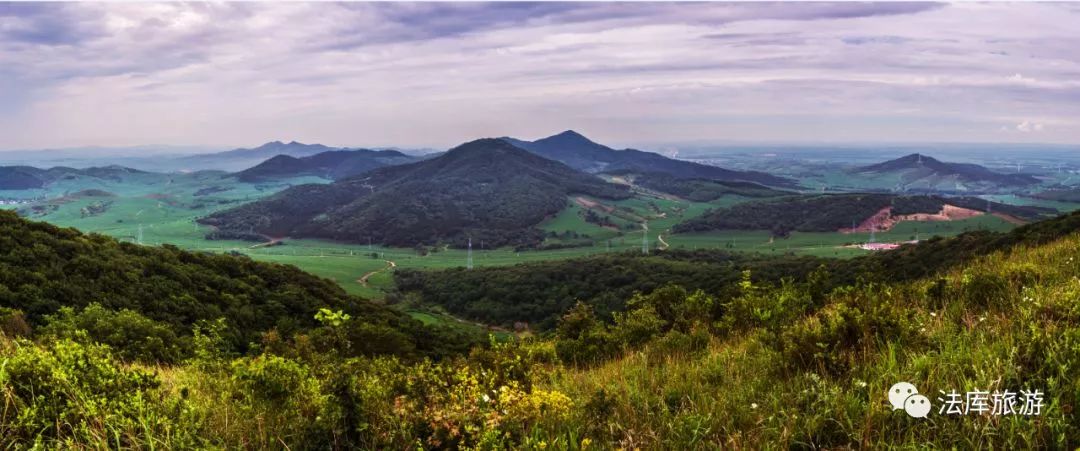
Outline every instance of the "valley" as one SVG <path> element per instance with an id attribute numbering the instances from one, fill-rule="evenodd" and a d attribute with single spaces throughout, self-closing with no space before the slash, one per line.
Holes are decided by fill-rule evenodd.
<path id="1" fill-rule="evenodd" d="M 350 243 L 313 237 L 303 238 L 279 234 L 269 246 L 238 239 L 205 239 L 215 228 L 198 223 L 201 219 L 278 194 L 299 185 L 331 186 L 332 178 L 311 175 L 310 163 L 298 163 L 299 172 L 293 175 L 288 164 L 277 164 L 273 177 L 252 178 L 250 169 L 238 172 L 210 171 L 163 173 L 113 170 L 93 176 L 83 173 L 67 176 L 35 188 L 0 191 L 0 198 L 14 199 L 3 208 L 15 209 L 26 217 L 148 245 L 170 244 L 188 250 L 246 255 L 256 260 L 293 265 L 334 281 L 350 293 L 377 300 L 394 291 L 394 272 L 401 269 L 442 269 L 466 267 L 469 252 L 460 240 L 416 246 L 389 246 L 361 234 Z M 947 221 L 902 221 L 886 229 L 839 233 L 840 225 L 824 230 L 792 230 L 778 237 L 770 223 L 737 230 L 676 231 L 681 224 L 698 220 L 710 210 L 719 211 L 742 205 L 760 215 L 759 203 L 800 195 L 788 188 L 769 189 L 761 185 L 673 178 L 662 173 L 639 174 L 621 167 L 614 175 L 603 175 L 606 180 L 632 187 L 628 199 L 611 199 L 579 194 L 560 194 L 562 206 L 536 224 L 534 245 L 522 248 L 478 237 L 473 240 L 472 261 L 475 267 L 501 266 L 620 253 L 642 253 L 642 224 L 646 222 L 645 246 L 651 253 L 661 249 L 709 249 L 770 255 L 802 255 L 849 258 L 869 252 L 854 245 L 870 242 L 895 243 L 980 230 L 1007 231 L 1016 225 L 995 216 L 978 216 Z M 259 147 L 260 157 L 270 148 L 298 149 L 296 161 L 323 161 L 319 171 L 334 174 L 334 161 L 357 167 L 347 152 L 317 146 L 312 149 L 292 144 Z M 989 200 L 1006 205 L 1027 205 L 1070 211 L 1080 204 L 1010 195 L 984 195 Z M 594 143 L 575 133 L 559 135 L 560 140 L 572 139 L 605 152 L 618 152 Z M 395 158 L 395 164 L 412 161 L 398 153 L 357 153 L 358 157 Z M 237 150 L 220 157 L 200 156 L 200 161 L 236 160 Z M 867 219 L 871 212 L 839 221 L 838 225 Z M 800 183 L 813 187 L 818 178 L 799 178 Z M 854 188 L 874 189 L 872 184 Z M 371 170 L 384 163 L 372 163 Z"/>

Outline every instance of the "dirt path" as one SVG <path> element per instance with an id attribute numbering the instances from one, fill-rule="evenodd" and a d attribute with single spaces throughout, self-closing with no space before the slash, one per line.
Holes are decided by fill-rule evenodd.
<path id="1" fill-rule="evenodd" d="M 665 250 L 669 248 L 669 244 L 663 239 L 662 234 L 658 234 L 657 239 L 658 241 L 661 245 L 660 250 Z"/>
<path id="2" fill-rule="evenodd" d="M 368 285 L 367 280 L 372 276 L 378 273 L 386 270 L 391 269 L 396 267 L 396 263 L 389 260 L 385 260 L 388 265 L 384 268 L 369 272 L 360 277 L 357 281 L 359 283 L 366 288 Z"/>

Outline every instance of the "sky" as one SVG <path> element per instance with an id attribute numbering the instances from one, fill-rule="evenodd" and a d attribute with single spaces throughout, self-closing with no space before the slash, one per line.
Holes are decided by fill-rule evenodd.
<path id="1" fill-rule="evenodd" d="M 1031 142 L 1080 144 L 1080 4 L 1042 3 L 889 3 L 0 3 L 0 149 L 18 149 L 159 144 L 248 148 L 271 140 L 315 142 L 338 146 L 446 147 L 480 137 L 509 136 L 532 139 L 573 128 L 605 144 L 745 142 Z"/>

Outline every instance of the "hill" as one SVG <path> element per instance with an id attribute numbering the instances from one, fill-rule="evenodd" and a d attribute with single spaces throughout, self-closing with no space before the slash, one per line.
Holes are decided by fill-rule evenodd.
<path id="1" fill-rule="evenodd" d="M 10 315 L 13 308 L 18 310 L 20 319 L 35 327 L 56 321 L 64 309 L 70 309 L 68 316 L 93 306 L 97 315 L 108 317 L 121 313 L 172 342 L 146 345 L 148 352 L 162 352 L 163 347 L 177 347 L 173 357 L 180 357 L 189 343 L 193 325 L 224 318 L 223 337 L 228 351 L 243 351 L 260 341 L 264 333 L 275 331 L 285 337 L 314 329 L 320 324 L 314 317 L 321 307 L 346 312 L 387 336 L 411 344 L 394 352 L 429 352 L 438 347 L 421 344 L 421 335 L 439 331 L 427 330 L 407 316 L 347 294 L 333 282 L 310 275 L 290 266 L 256 262 L 246 257 L 186 252 L 172 246 L 145 247 L 20 218 L 12 212 L 0 210 L 0 316 Z M 104 335 L 132 332 L 134 341 L 151 339 L 137 331 L 111 330 L 107 327 L 99 331 Z M 0 321 L 0 329 L 13 324 Z"/>
<path id="2" fill-rule="evenodd" d="M 1000 234 L 969 234 L 959 241 L 944 239 L 933 246 L 948 262 L 909 260 L 914 266 L 932 265 L 928 278 L 877 272 L 874 279 L 835 277 L 830 267 L 813 269 L 806 278 L 785 277 L 779 281 L 755 278 L 755 268 L 738 275 L 729 295 L 664 283 L 619 300 L 624 310 L 607 317 L 582 302 L 559 314 L 550 333 L 476 347 L 441 360 L 357 356 L 322 344 L 352 337 L 351 345 L 386 343 L 386 335 L 350 335 L 359 321 L 330 312 L 320 316 L 327 325 L 289 341 L 266 333 L 259 348 L 243 356 L 218 351 L 213 328 L 195 337 L 195 356 L 179 361 L 153 360 L 131 363 L 122 356 L 139 348 L 139 340 L 85 338 L 83 326 L 146 323 L 128 315 L 110 317 L 96 308 L 61 314 L 53 321 L 29 331 L 33 341 L 0 334 L 1 378 L 9 408 L 0 412 L 3 445 L 38 443 L 47 448 L 289 448 L 402 449 L 420 446 L 441 449 L 577 449 L 858 448 L 1071 449 L 1080 435 L 1080 421 L 1074 413 L 1080 386 L 1080 316 L 1076 308 L 1080 215 L 1074 214 Z M 967 392 L 1013 393 L 1012 414 L 948 415 L 940 398 Z M 889 406 L 889 391 L 898 380 L 912 383 L 933 404 L 927 418 L 914 418 Z M 723 267 L 723 254 L 690 251 L 676 257 L 688 265 Z M 615 287 L 635 282 L 638 273 L 623 275 L 612 264 Z M 17 329 L 17 316 L 4 309 L 0 314 L 5 332 Z M 121 331 L 138 338 L 157 328 L 130 326 Z M 481 281 L 492 272 L 460 271 L 456 274 Z M 589 273 L 589 264 L 564 262 L 578 273 Z M 981 242 L 963 261 L 950 257 Z M 884 252 L 867 258 L 903 257 L 902 253 Z M 536 284 L 554 291 L 558 283 Z M 518 286 L 502 288 L 514 295 Z"/>
<path id="3" fill-rule="evenodd" d="M 345 150 L 329 151 L 299 158 L 287 155 L 277 155 L 255 166 L 236 173 L 240 181 L 253 182 L 286 177 L 317 176 L 336 180 L 365 173 L 378 168 L 417 161 L 417 159 L 397 151 L 387 150 L 382 151 L 359 149 L 357 150 Z"/>
<path id="4" fill-rule="evenodd" d="M 512 138 L 501 138 L 512 144 L 546 158 L 562 162 L 573 168 L 590 173 L 613 172 L 617 171 L 632 172 L 661 172 L 680 178 L 694 178 L 725 181 L 744 181 L 779 187 L 796 187 L 796 182 L 785 178 L 773 176 L 765 173 L 736 171 L 690 162 L 673 159 L 654 153 L 631 149 L 618 150 L 599 144 L 572 130 L 531 142 Z"/>
<path id="5" fill-rule="evenodd" d="M 1057 213 L 1054 209 L 1030 206 L 1017 206 L 992 202 L 972 197 L 910 196 L 884 194 L 827 194 L 786 197 L 736 205 L 730 208 L 710 210 L 701 216 L 674 226 L 674 232 L 679 233 L 713 230 L 772 230 L 775 236 L 786 236 L 790 231 L 811 232 L 836 232 L 853 228 L 857 231 L 885 230 L 898 220 L 950 220 L 958 214 L 965 217 L 983 214 L 988 206 L 993 214 L 1007 215 L 1010 220 L 1034 220 Z"/>
<path id="6" fill-rule="evenodd" d="M 892 251 L 878 252 L 850 259 L 834 259 L 805 256 L 770 257 L 712 249 L 688 250 L 676 249 L 656 251 L 652 256 L 634 252 L 496 267 L 482 267 L 467 271 L 458 268 L 442 270 L 398 270 L 395 274 L 398 289 L 462 317 L 488 323 L 508 325 L 525 321 L 535 330 L 547 330 L 554 327 L 559 316 L 579 302 L 587 303 L 600 317 L 609 318 L 627 308 L 626 301 L 637 292 L 650 293 L 668 284 L 676 284 L 692 291 L 700 289 L 719 298 L 737 297 L 743 271 L 750 271 L 754 283 L 779 285 L 785 277 L 803 284 L 815 279 L 819 290 L 827 290 L 859 281 L 900 282 L 931 276 L 979 257 L 1021 246 L 1042 245 L 1080 231 L 1080 212 L 1019 227 L 1006 233 L 979 231 L 966 233 L 950 238 L 934 238 Z"/>
<path id="7" fill-rule="evenodd" d="M 611 199 L 627 198 L 630 194 L 625 187 L 609 184 L 596 177 L 576 171 L 560 163 L 542 158 L 497 139 L 482 139 L 461 145 L 438 157 L 416 163 L 382 168 L 363 175 L 340 180 L 328 185 L 304 185 L 291 188 L 265 199 L 203 218 L 200 222 L 218 228 L 213 237 L 254 238 L 253 234 L 321 238 L 358 243 L 376 242 L 396 246 L 433 245 L 441 242 L 462 248 L 469 237 L 495 247 L 505 245 L 531 246 L 539 243 L 544 235 L 533 226 L 565 208 L 568 194 L 583 194 Z"/>
<path id="8" fill-rule="evenodd" d="M 754 198 L 763 198 L 783 196 L 795 194 L 793 192 L 774 189 L 753 182 L 712 180 L 696 178 L 680 178 L 663 172 L 653 172 L 637 174 L 631 172 L 627 176 L 633 184 L 644 188 L 669 194 L 694 202 L 709 202 L 726 195 L 740 196 Z M 614 173 L 619 174 L 620 170 Z"/>
<path id="9" fill-rule="evenodd" d="M 348 150 L 349 149 L 336 148 L 320 144 L 307 144 L 294 141 L 288 142 L 272 141 L 253 148 L 240 148 L 222 152 L 185 156 L 170 160 L 170 166 L 174 166 L 178 169 L 197 170 L 207 169 L 211 170 L 240 171 L 254 166 L 279 155 L 283 155 L 295 158 L 303 158 L 330 151 Z"/>
<path id="10" fill-rule="evenodd" d="M 1032 176 L 1024 174 L 1004 174 L 996 172 L 976 164 L 943 162 L 931 157 L 915 153 L 896 159 L 856 169 L 857 172 L 866 173 L 882 174 L 889 173 L 903 176 L 903 183 L 911 187 L 920 181 L 933 182 L 934 179 L 953 179 L 959 182 L 969 184 L 988 184 L 1000 187 L 1019 187 L 1032 185 L 1040 183 L 1038 179 Z"/>
<path id="11" fill-rule="evenodd" d="M 0 190 L 24 190 L 44 188 L 51 183 L 61 180 L 74 179 L 80 177 L 86 177 L 104 180 L 119 181 L 126 175 L 137 174 L 145 174 L 146 172 L 130 168 L 119 166 L 91 167 L 83 169 L 79 169 L 59 166 L 48 169 L 43 169 L 27 166 L 8 166 L 0 168 Z"/>

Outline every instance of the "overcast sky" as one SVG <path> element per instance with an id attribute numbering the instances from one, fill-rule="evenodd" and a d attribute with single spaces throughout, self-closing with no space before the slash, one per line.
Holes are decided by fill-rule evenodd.
<path id="1" fill-rule="evenodd" d="M 296 140 L 342 146 L 449 146 L 477 137 L 509 135 L 532 139 L 572 128 L 608 144 L 708 141 L 875 142 L 919 141 L 1080 143 L 1080 4 L 802 3 L 798 4 L 502 3 L 296 3 L 158 4 L 150 3 L 0 4 L 0 149 L 154 144 L 252 146 L 271 140 Z"/>

